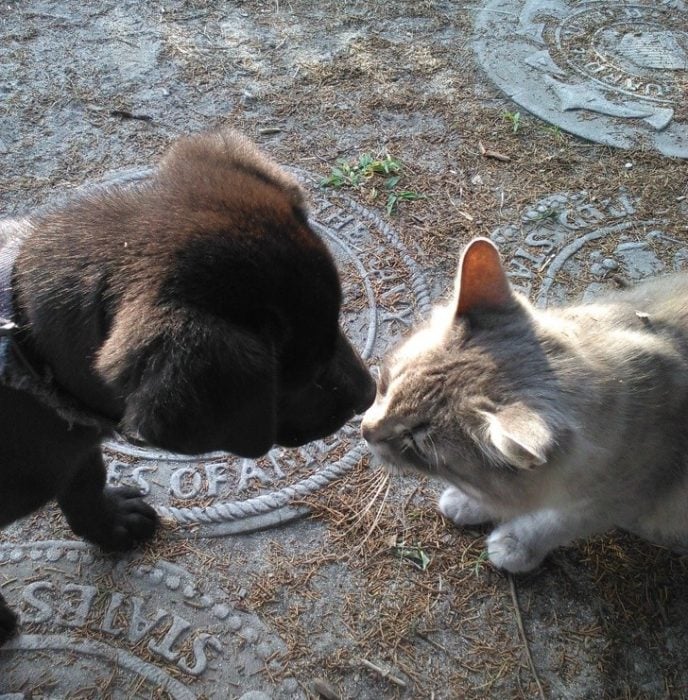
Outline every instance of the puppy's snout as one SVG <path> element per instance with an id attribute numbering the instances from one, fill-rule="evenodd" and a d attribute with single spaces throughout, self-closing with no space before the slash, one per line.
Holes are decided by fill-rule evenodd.
<path id="1" fill-rule="evenodd" d="M 348 409 L 352 410 L 354 415 L 364 413 L 374 402 L 376 394 L 376 384 L 374 379 L 364 362 L 362 358 L 341 330 L 338 336 L 335 356 L 332 364 L 333 374 L 331 384 L 342 390 L 341 400 L 345 401 Z"/>
<path id="2" fill-rule="evenodd" d="M 354 407 L 357 415 L 363 413 L 372 406 L 376 396 L 376 385 L 372 376 L 368 375 L 366 378 L 364 385 L 361 389 L 360 396 Z"/>

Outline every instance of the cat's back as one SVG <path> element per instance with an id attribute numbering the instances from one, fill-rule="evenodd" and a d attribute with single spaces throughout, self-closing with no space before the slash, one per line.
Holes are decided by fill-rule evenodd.
<path id="1" fill-rule="evenodd" d="M 649 337 L 660 338 L 677 345 L 688 362 L 688 273 L 677 273 L 651 279 L 610 296 L 612 322 L 614 315 L 618 315 L 617 321 L 624 327 L 641 330 Z"/>
<path id="2" fill-rule="evenodd" d="M 627 330 L 647 334 L 658 338 L 666 335 L 675 338 L 683 335 L 688 343 L 688 271 L 654 278 L 631 287 L 607 294 L 580 305 L 555 310 L 555 314 L 570 319 L 576 319 L 585 327 L 580 330 L 591 332 L 608 333 L 614 330 Z"/>
<path id="3" fill-rule="evenodd" d="M 688 324 L 688 272 L 683 272 L 650 279 L 638 285 L 625 290 L 618 294 L 618 300 L 634 308 L 634 312 L 646 313 L 650 316 L 660 317 L 664 320 Z"/>
<path id="4" fill-rule="evenodd" d="M 574 381 L 580 381 L 590 369 L 599 377 L 618 376 L 629 387 L 643 388 L 645 394 L 653 388 L 660 397 L 668 386 L 688 397 L 688 273 L 679 273 L 651 279 L 632 287 L 603 295 L 586 303 L 549 309 L 539 318 L 547 336 L 556 338 L 566 351 L 562 353 L 562 363 Z"/>

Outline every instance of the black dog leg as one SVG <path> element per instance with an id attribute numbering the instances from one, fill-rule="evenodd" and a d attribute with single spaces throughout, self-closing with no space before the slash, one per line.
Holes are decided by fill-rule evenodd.
<path id="1" fill-rule="evenodd" d="M 18 616 L 8 607 L 4 598 L 0 594 L 0 646 L 17 631 Z"/>
<path id="2" fill-rule="evenodd" d="M 154 509 L 146 503 L 136 489 L 125 487 L 114 488 L 105 486 L 106 472 L 99 449 L 89 454 L 74 473 L 71 481 L 58 496 L 58 502 L 67 519 L 70 526 L 76 534 L 108 551 L 125 551 L 133 547 L 138 543 L 149 539 L 153 536 L 158 520 Z"/>

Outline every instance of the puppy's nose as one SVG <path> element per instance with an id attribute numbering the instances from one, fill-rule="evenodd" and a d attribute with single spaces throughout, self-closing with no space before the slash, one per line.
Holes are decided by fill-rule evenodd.
<path id="1" fill-rule="evenodd" d="M 362 388 L 360 397 L 355 407 L 356 413 L 359 414 L 364 413 L 374 402 L 376 394 L 376 386 L 375 382 L 371 376 L 369 376 L 365 386 Z"/>

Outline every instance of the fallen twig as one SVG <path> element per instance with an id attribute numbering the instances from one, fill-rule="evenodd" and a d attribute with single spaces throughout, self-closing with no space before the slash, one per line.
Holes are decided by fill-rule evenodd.
<path id="1" fill-rule="evenodd" d="M 135 114 L 127 110 L 121 110 L 117 109 L 110 111 L 110 116 L 119 118 L 124 119 L 146 121 L 148 122 L 153 121 L 153 117 L 149 115 L 143 114 Z"/>
<path id="2" fill-rule="evenodd" d="M 390 673 L 390 672 L 383 669 L 375 664 L 362 657 L 361 662 L 363 665 L 379 674 L 380 676 L 398 686 L 403 688 L 407 687 L 406 682 Z"/>
<path id="3" fill-rule="evenodd" d="M 497 151 L 490 149 L 486 149 L 481 141 L 478 144 L 481 155 L 484 157 L 492 158 L 504 162 L 508 162 L 512 159 L 507 155 L 503 154 Z"/>
<path id="4" fill-rule="evenodd" d="M 523 642 L 528 663 L 538 689 L 539 695 L 543 700 L 545 700 L 546 696 L 533 661 L 524 627 L 516 590 L 514 578 L 512 574 L 508 574 L 512 599 L 514 606 L 518 630 Z"/>

